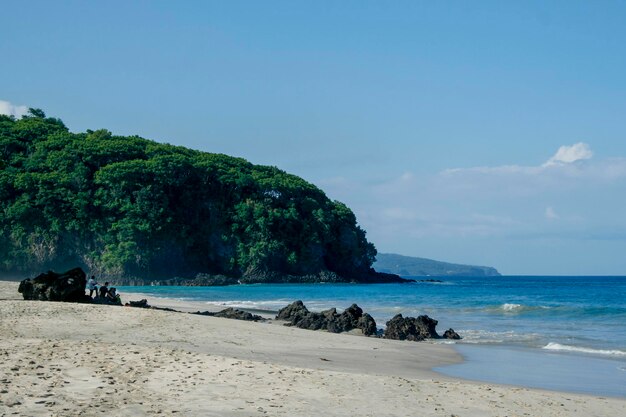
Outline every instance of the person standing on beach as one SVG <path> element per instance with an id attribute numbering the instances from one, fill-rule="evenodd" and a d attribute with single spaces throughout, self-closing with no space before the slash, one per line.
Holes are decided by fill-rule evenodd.
<path id="1" fill-rule="evenodd" d="M 96 296 L 97 294 L 96 286 L 97 284 L 95 277 L 95 276 L 92 275 L 89 279 L 87 283 L 87 289 L 88 289 L 90 293 L 89 294 L 90 297 L 94 297 L 93 296 L 94 291 L 96 291 Z"/>

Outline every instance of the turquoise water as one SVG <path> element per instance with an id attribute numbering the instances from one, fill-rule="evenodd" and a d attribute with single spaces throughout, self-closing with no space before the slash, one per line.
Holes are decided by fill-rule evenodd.
<path id="1" fill-rule="evenodd" d="M 439 371 L 466 378 L 547 388 L 568 386 L 567 380 L 577 379 L 577 384 L 569 383 L 570 390 L 597 394 L 626 396 L 624 389 L 609 389 L 616 384 L 626 387 L 626 277 L 542 277 L 509 276 L 485 278 L 443 278 L 441 283 L 359 285 L 343 284 L 291 285 L 248 285 L 221 287 L 125 287 L 118 290 L 148 293 L 155 296 L 205 302 L 209 305 L 220 305 L 274 311 L 297 299 L 302 299 L 309 309 L 316 311 L 332 307 L 344 308 L 355 302 L 373 316 L 380 327 L 397 313 L 410 316 L 426 314 L 439 321 L 438 332 L 453 328 L 464 338 L 457 346 L 467 360 L 464 364 Z M 523 354 L 541 355 L 521 369 L 507 369 L 503 360 L 498 366 L 497 378 L 487 371 L 483 358 L 504 350 L 522 361 L 529 357 Z M 546 375 L 544 360 L 561 363 L 563 377 Z M 572 363 L 579 363 L 584 380 L 571 377 Z M 604 389 L 597 381 L 608 380 Z M 590 388 L 585 390 L 585 379 L 589 382 Z M 533 370 L 533 363 L 539 367 Z"/>

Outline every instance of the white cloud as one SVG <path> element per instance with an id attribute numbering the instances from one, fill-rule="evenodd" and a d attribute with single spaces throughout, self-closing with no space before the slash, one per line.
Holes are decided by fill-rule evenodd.
<path id="1" fill-rule="evenodd" d="M 544 163 L 542 167 L 547 167 L 557 165 L 568 164 L 576 162 L 576 161 L 585 160 L 592 158 L 593 154 L 588 144 L 580 142 L 570 146 L 565 145 L 560 147 L 554 156 Z"/>
<path id="2" fill-rule="evenodd" d="M 612 180 L 626 176 L 626 158 L 605 159 L 594 162 L 580 163 L 593 159 L 593 153 L 589 145 L 582 142 L 574 144 L 561 146 L 554 155 L 541 165 L 510 165 L 447 169 L 440 172 L 441 177 L 467 178 L 467 174 L 486 176 L 511 178 L 516 177 L 520 179 L 530 177 L 542 178 L 545 180 L 554 179 L 559 177 L 584 178 L 602 180 Z"/>
<path id="3" fill-rule="evenodd" d="M 7 101 L 0 100 L 0 114 L 6 115 L 13 116 L 17 118 L 21 118 L 23 116 L 28 113 L 28 106 L 18 106 L 11 103 Z"/>

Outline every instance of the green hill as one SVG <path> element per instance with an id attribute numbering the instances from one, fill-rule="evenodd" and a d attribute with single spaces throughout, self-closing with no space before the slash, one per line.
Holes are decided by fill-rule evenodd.
<path id="1" fill-rule="evenodd" d="M 437 261 L 423 258 L 405 256 L 396 254 L 389 254 L 379 253 L 373 267 L 378 271 L 406 276 L 436 276 L 440 277 L 451 276 L 500 276 L 500 274 L 496 269 L 491 267 L 463 265 Z"/>
<path id="2" fill-rule="evenodd" d="M 119 280 L 150 279 L 220 275 L 246 282 L 375 281 L 395 281 L 398 277 L 376 274 L 371 268 L 377 250 L 367 240 L 352 211 L 342 203 L 329 200 L 321 190 L 300 178 L 274 167 L 254 165 L 243 159 L 159 143 L 136 136 L 115 136 L 105 129 L 72 134 L 60 119 L 46 117 L 42 110 L 31 109 L 30 114 L 20 119 L 0 115 L 0 274 L 22 276 L 51 269 L 60 270 L 80 266 L 101 277 L 113 277 Z"/>

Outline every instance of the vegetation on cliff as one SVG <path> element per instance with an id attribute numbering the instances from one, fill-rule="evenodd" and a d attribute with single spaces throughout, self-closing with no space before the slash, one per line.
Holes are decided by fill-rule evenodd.
<path id="1" fill-rule="evenodd" d="M 335 280 L 375 280 L 371 266 L 376 254 L 374 246 L 368 242 L 352 211 L 342 203 L 328 199 L 320 189 L 298 177 L 274 167 L 254 165 L 242 159 L 163 144 L 137 137 L 115 136 L 105 129 L 72 134 L 60 119 L 46 117 L 42 110 L 33 109 L 21 119 L 0 115 L 0 271 L 23 275 L 50 269 L 65 269 L 78 265 L 103 276 L 153 279 L 178 277 L 193 277 L 197 274 L 221 274 L 254 282 L 263 282 L 279 276 L 317 276 Z"/>

